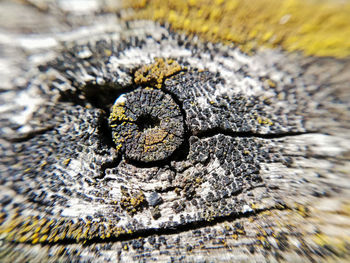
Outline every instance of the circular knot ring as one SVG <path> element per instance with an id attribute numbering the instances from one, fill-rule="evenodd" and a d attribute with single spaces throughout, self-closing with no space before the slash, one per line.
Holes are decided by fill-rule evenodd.
<path id="1" fill-rule="evenodd" d="M 113 106 L 112 112 L 109 118 L 109 123 L 112 130 L 113 139 L 116 145 L 117 149 L 123 151 L 127 159 L 143 162 L 151 162 L 164 160 L 171 156 L 176 149 L 183 143 L 184 131 L 183 117 L 179 107 L 169 94 L 166 94 L 160 90 L 149 88 L 139 88 L 131 92 L 123 95 L 118 98 Z"/>

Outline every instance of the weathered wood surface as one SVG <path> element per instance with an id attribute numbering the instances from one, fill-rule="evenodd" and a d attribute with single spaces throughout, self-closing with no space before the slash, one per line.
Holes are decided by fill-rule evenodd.
<path id="1" fill-rule="evenodd" d="M 260 50 L 248 56 L 237 48 L 207 43 L 172 32 L 151 21 L 121 22 L 120 2 L 70 1 L 44 2 L 0 1 L 0 112 L 0 181 L 0 254 L 1 262 L 79 261 L 84 262 L 116 261 L 247 262 L 283 261 L 296 262 L 345 262 L 349 259 L 350 217 L 350 130 L 350 60 L 344 59 L 306 57 L 277 50 Z M 150 144 L 132 136 L 157 130 Z M 163 118 L 168 120 L 170 129 L 165 140 L 160 132 Z M 174 115 L 184 123 L 183 132 L 174 131 Z M 129 145 L 147 151 L 134 154 Z M 174 134 L 182 139 L 173 143 L 168 137 Z M 114 117 L 108 118 L 111 111 L 116 111 Z M 150 117 L 154 113 L 161 123 Z M 132 119 L 142 119 L 142 125 Z M 161 68 L 163 61 L 169 68 Z M 122 94 L 114 107 L 113 103 Z"/>

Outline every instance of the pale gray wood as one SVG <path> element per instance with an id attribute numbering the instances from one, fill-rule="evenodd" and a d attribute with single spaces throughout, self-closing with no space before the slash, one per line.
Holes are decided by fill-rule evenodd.
<path id="1" fill-rule="evenodd" d="M 4 262 L 74 261 L 91 262 L 117 261 L 124 262 L 136 261 L 233 262 L 289 262 L 328 261 L 346 262 L 349 258 L 350 218 L 350 161 L 350 135 L 349 130 L 350 110 L 350 61 L 331 58 L 310 58 L 297 54 L 288 54 L 279 50 L 261 50 L 250 57 L 233 48 L 217 45 L 217 53 L 196 39 L 191 40 L 200 49 L 200 56 L 180 45 L 174 39 L 164 40 L 161 35 L 169 35 L 168 30 L 150 21 L 135 21 L 126 26 L 114 12 L 120 8 L 120 3 L 111 1 L 89 1 L 83 7 L 81 1 L 0 1 L 0 99 L 1 127 L 0 171 L 3 183 L 0 187 L 0 198 L 2 206 L 0 232 L 0 259 Z M 200 81 L 199 95 L 193 95 L 198 113 L 214 107 L 210 102 L 219 103 L 217 98 L 226 92 L 230 98 L 239 93 L 248 98 L 255 96 L 259 101 L 269 98 L 270 102 L 263 106 L 267 116 L 276 117 L 277 133 L 267 124 L 258 125 L 255 118 L 251 133 L 217 127 L 221 112 L 215 113 L 191 127 L 191 118 L 185 119 L 196 143 L 215 142 L 215 148 L 199 148 L 191 142 L 188 158 L 164 166 L 142 167 L 126 162 L 113 148 L 103 147 L 104 153 L 98 152 L 97 124 L 89 123 L 79 113 L 93 119 L 104 115 L 100 109 L 90 113 L 91 104 L 87 103 L 85 108 L 72 103 L 59 101 L 59 91 L 73 88 L 66 82 L 54 90 L 49 89 L 56 77 L 68 81 L 66 73 L 53 66 L 51 71 L 41 72 L 38 67 L 54 61 L 68 50 L 81 59 L 75 65 L 81 65 L 84 56 L 98 57 L 93 48 L 101 38 L 116 44 L 129 41 L 132 45 L 103 63 L 101 76 L 116 77 L 116 89 L 122 89 L 133 83 L 128 71 L 153 62 L 155 57 L 173 58 L 187 62 L 191 68 L 213 73 L 219 72 L 226 83 L 216 85 L 214 91 Z M 69 148 L 70 144 L 53 133 L 69 136 L 71 132 L 86 133 L 93 143 L 85 147 L 94 150 L 71 156 L 55 153 L 57 163 L 52 165 L 55 173 L 66 175 L 71 194 L 58 192 L 69 199 L 66 204 L 38 205 L 25 193 L 20 194 L 15 187 L 22 177 L 24 187 L 28 185 L 39 192 L 38 180 L 49 195 L 54 193 L 44 176 L 52 172 L 37 168 L 36 179 L 26 176 L 23 160 L 30 160 L 30 154 L 13 151 L 14 146 L 34 147 L 41 135 Z M 134 227 L 132 232 L 118 236 L 115 231 L 105 239 L 99 235 L 91 240 L 66 238 L 56 241 L 33 244 L 29 241 L 18 241 L 9 228 L 13 222 L 9 219 L 17 212 L 23 217 L 34 215 L 50 219 L 76 220 L 90 216 L 97 226 L 112 224 L 111 227 L 126 227 L 129 223 Z M 261 156 L 261 151 L 269 149 L 271 158 L 260 161 L 259 175 L 260 181 L 249 186 L 243 178 L 243 189 L 225 199 L 220 196 L 227 169 L 221 162 L 217 154 L 222 147 L 220 135 L 228 146 L 237 142 L 236 151 L 241 146 L 246 155 Z M 125 197 L 121 185 L 131 193 L 143 192 L 148 205 L 133 213 L 122 210 L 121 200 Z M 228 203 L 222 205 L 219 200 L 195 206 L 191 200 L 207 200 L 210 191 Z M 74 69 L 71 75 L 83 86 L 89 81 L 89 74 Z M 79 187 L 76 173 L 90 179 L 103 171 L 103 177 Z M 197 151 L 204 154 L 212 150 L 207 162 L 191 161 L 191 155 Z M 153 192 L 158 192 L 164 201 L 156 208 L 152 208 L 150 199 Z M 269 87 L 258 77 L 266 74 L 278 87 Z M 278 88 L 286 90 L 290 88 L 295 91 L 283 98 L 276 96 Z M 134 47 L 130 39 L 136 36 L 146 43 L 141 47 Z M 84 52 L 71 51 L 77 45 L 87 46 L 88 42 L 93 47 Z M 180 101 L 188 100 L 186 90 L 176 95 Z M 76 196 L 75 192 L 85 193 L 91 200 L 85 200 Z M 194 196 L 189 199 L 186 195 L 189 186 L 194 189 Z M 12 203 L 19 203 L 23 210 L 18 212 Z M 96 214 L 101 214 L 108 222 L 102 223 Z M 160 213 L 160 218 L 153 217 L 157 208 Z M 223 211 L 228 205 L 232 206 L 232 211 Z M 113 213 L 120 217 L 119 221 L 112 218 Z M 229 52 L 229 57 L 223 57 L 223 51 Z M 283 116 L 279 124 L 277 114 Z M 70 113 L 73 120 L 66 120 Z M 9 206 L 4 198 L 10 198 Z M 104 169 L 100 163 L 108 164 Z M 199 73 L 192 73 L 195 79 Z M 33 160 L 39 157 L 33 153 Z M 204 174 L 199 179 L 197 173 Z M 101 196 L 93 196 L 94 191 Z M 50 207 L 52 214 L 46 213 Z"/>

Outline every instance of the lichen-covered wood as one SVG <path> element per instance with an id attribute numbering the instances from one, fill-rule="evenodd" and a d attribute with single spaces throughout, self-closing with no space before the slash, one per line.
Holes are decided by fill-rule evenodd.
<path id="1" fill-rule="evenodd" d="M 125 21 L 133 11 L 122 7 L 117 1 L 67 1 L 1 1 L 0 7 L 8 13 L 23 12 L 27 18 L 10 17 L 6 20 L 1 19 L 0 48 L 0 113 L 0 262 L 119 262 L 141 261 L 152 262 L 333 262 L 347 262 L 350 257 L 350 126 L 350 59 L 310 57 L 277 49 L 258 49 L 247 55 L 238 47 L 188 36 L 151 21 L 137 20 Z"/>
<path id="2" fill-rule="evenodd" d="M 109 124 L 112 131 L 112 136 L 117 148 L 124 152 L 127 159 L 146 163 L 165 160 L 171 156 L 182 144 L 184 140 L 184 120 L 179 107 L 170 95 L 158 90 L 147 87 L 145 88 L 139 88 L 134 91 L 121 96 L 116 100 L 109 118 Z"/>

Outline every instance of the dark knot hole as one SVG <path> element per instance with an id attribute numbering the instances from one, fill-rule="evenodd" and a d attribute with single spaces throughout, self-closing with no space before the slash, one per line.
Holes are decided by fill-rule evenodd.
<path id="1" fill-rule="evenodd" d="M 136 125 L 137 125 L 139 130 L 142 132 L 147 129 L 153 128 L 160 125 L 160 121 L 159 118 L 152 116 L 148 114 L 144 114 L 144 115 L 139 116 L 137 120 L 136 121 Z"/>

